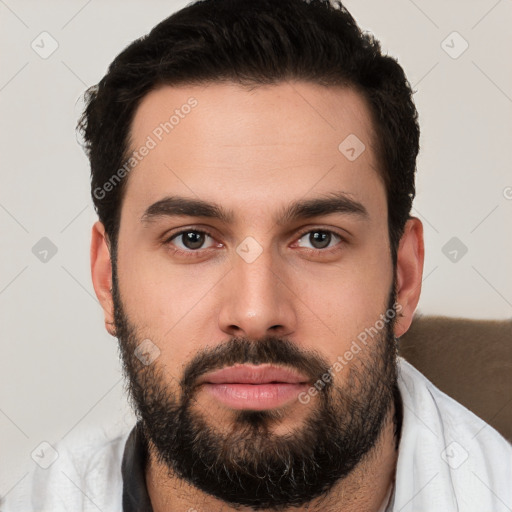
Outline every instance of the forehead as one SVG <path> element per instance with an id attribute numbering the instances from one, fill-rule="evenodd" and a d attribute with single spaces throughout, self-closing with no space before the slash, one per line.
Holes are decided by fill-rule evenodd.
<path id="1" fill-rule="evenodd" d="M 302 82 L 284 83 L 249 88 L 230 83 L 214 83 L 198 86 L 160 86 L 145 96 L 136 111 L 131 127 L 129 152 L 139 152 L 139 158 L 129 174 L 125 199 L 134 211 L 141 214 L 147 206 L 169 193 L 226 203 L 242 198 L 254 206 L 296 198 L 314 191 L 322 193 L 342 190 L 363 200 L 385 192 L 377 168 L 371 119 L 365 100 L 355 90 L 339 87 L 328 87 Z"/>

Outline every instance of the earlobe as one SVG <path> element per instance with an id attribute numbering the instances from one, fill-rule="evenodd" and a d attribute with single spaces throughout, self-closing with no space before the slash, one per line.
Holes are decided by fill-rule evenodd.
<path id="1" fill-rule="evenodd" d="M 104 311 L 105 322 L 105 326 L 108 332 L 115 337 L 114 322 L 114 312 L 112 294 L 112 272 L 111 257 L 108 242 L 108 237 L 105 232 L 104 225 L 98 220 L 92 227 L 90 256 L 91 262 L 91 272 L 94 289 L 97 297 Z"/>
<path id="2" fill-rule="evenodd" d="M 400 309 L 395 326 L 395 336 L 399 337 L 405 333 L 409 328 L 420 297 L 423 271 L 424 255 L 423 225 L 419 219 L 415 217 L 411 217 L 406 223 L 403 236 L 400 241 L 397 257 L 397 301 L 400 305 Z"/>

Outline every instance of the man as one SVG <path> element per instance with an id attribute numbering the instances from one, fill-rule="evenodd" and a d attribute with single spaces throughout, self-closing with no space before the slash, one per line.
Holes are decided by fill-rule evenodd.
<path id="1" fill-rule="evenodd" d="M 419 130 L 410 87 L 397 61 L 381 54 L 378 42 L 361 32 L 345 8 L 318 0 L 207 0 L 190 5 L 167 19 L 118 55 L 99 84 L 88 91 L 87 106 L 80 123 L 91 165 L 93 199 L 100 219 L 92 229 L 91 265 L 94 288 L 103 307 L 106 329 L 118 338 L 131 401 L 138 420 L 132 430 L 118 438 L 90 446 L 72 459 L 77 473 L 70 483 L 55 464 L 51 473 L 36 475 L 31 500 L 38 510 L 211 511 L 492 511 L 511 510 L 512 447 L 493 429 L 432 385 L 427 379 L 397 355 L 397 339 L 408 330 L 420 295 L 424 255 L 422 223 L 411 215 Z"/>

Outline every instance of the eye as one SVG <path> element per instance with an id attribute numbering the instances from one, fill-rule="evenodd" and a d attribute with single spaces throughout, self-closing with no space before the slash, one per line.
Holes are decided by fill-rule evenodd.
<path id="1" fill-rule="evenodd" d="M 177 248 L 179 252 L 193 252 L 202 249 L 206 249 L 210 247 L 203 247 L 207 238 L 213 240 L 213 237 L 205 231 L 188 229 L 174 234 L 163 243 L 168 244 L 172 242 Z"/>
<path id="2" fill-rule="evenodd" d="M 330 249 L 336 246 L 338 244 L 331 245 L 332 242 L 341 241 L 345 240 L 339 235 L 333 232 L 328 230 L 324 230 L 316 229 L 303 233 L 300 238 L 297 242 L 298 246 L 305 247 L 300 243 L 310 243 L 313 250 L 321 251 L 326 249 Z M 308 248 L 307 246 L 304 248 Z"/>
<path id="3" fill-rule="evenodd" d="M 173 234 L 164 241 L 163 245 L 169 246 L 175 255 L 186 257 L 203 257 L 208 250 L 217 247 L 221 247 L 224 245 L 216 241 L 215 238 L 207 231 L 196 229 L 186 229 Z M 344 238 L 331 230 L 319 229 L 309 230 L 299 235 L 300 237 L 292 246 L 304 248 L 307 252 L 320 253 L 328 253 L 335 252 L 341 249 L 340 245 L 345 242 Z M 204 245 L 210 240 L 210 245 L 206 246 Z M 310 244 L 309 247 L 303 244 Z"/>

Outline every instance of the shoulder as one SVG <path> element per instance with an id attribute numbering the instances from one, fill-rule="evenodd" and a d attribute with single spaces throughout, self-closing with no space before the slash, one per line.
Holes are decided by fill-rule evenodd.
<path id="1" fill-rule="evenodd" d="M 40 466 L 34 462 L 26 466 L 27 474 L 2 503 L 2 511 L 9 512 L 58 512 L 66 510 L 97 511 L 122 510 L 122 484 L 121 465 L 125 444 L 131 428 L 124 427 L 110 433 L 102 429 L 83 429 L 75 431 L 59 442 L 46 446 L 44 450 L 49 458 L 47 464 L 43 461 Z"/>
<path id="2" fill-rule="evenodd" d="M 399 356 L 399 386 L 403 400 L 407 405 L 420 413 L 423 408 L 431 412 L 436 412 L 434 424 L 440 423 L 446 431 L 465 439 L 466 437 L 477 438 L 494 443 L 503 448 L 512 450 L 512 445 L 490 425 L 477 416 L 463 405 L 452 398 L 438 388 L 424 375 L 404 359 Z"/>
<path id="3" fill-rule="evenodd" d="M 422 489 L 423 498 L 416 498 L 416 510 L 421 510 L 421 499 L 437 505 L 447 512 L 453 510 L 510 510 L 512 503 L 512 493 L 510 483 L 512 479 L 512 445 L 492 427 L 461 404 L 445 394 L 403 358 L 399 358 L 399 387 L 403 405 L 403 424 L 397 468 L 397 487 L 399 477 L 417 491 Z M 409 492 L 404 491 L 400 497 L 405 502 L 414 503 Z"/>

